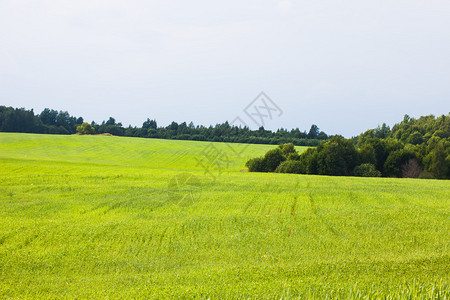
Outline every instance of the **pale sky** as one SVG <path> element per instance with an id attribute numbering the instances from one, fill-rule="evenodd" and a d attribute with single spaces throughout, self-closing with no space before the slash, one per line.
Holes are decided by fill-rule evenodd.
<path id="1" fill-rule="evenodd" d="M 350 137 L 385 122 L 390 125 L 403 119 L 404 113 L 414 117 L 430 114 L 440 115 L 450 112 L 450 0 L 381 0 L 373 1 L 355 0 L 335 1 L 316 0 L 298 1 L 290 0 L 166 1 L 66 0 L 0 0 L 0 105 L 31 108 L 38 112 L 46 107 L 67 111 L 86 120 L 100 122 L 112 116 L 125 125 L 141 125 L 146 118 L 156 119 L 159 125 L 166 125 L 173 121 L 209 125 L 240 117 L 253 128 L 257 128 L 242 110 L 263 90 L 284 113 L 266 122 L 266 128 L 299 128 L 307 131 L 313 122 L 324 132 Z"/>

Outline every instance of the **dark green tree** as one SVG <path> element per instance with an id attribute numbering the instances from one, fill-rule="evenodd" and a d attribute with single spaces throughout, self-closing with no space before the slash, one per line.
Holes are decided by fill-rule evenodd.
<path id="1" fill-rule="evenodd" d="M 358 153 L 355 148 L 351 140 L 346 139 L 341 136 L 335 136 L 328 142 L 324 144 L 322 149 L 318 149 L 318 174 L 323 175 L 346 176 L 351 175 L 353 170 L 355 166 L 359 164 L 359 158 Z"/>
<path id="2" fill-rule="evenodd" d="M 426 156 L 425 161 L 427 168 L 433 175 L 436 178 L 442 179 L 448 177 L 449 167 L 450 167 L 449 162 L 449 153 L 445 150 L 444 143 L 440 140 L 435 146 L 431 152 Z"/>
<path id="3" fill-rule="evenodd" d="M 264 159 L 260 157 L 256 158 L 254 158 L 247 161 L 246 166 L 250 172 L 266 172 L 266 168 Z"/>
<path id="4" fill-rule="evenodd" d="M 111 117 L 105 122 L 105 125 L 116 125 L 116 121 L 115 118 Z"/>
<path id="5" fill-rule="evenodd" d="M 265 167 L 267 172 L 274 172 L 279 165 L 284 161 L 286 160 L 286 158 L 282 153 L 282 152 L 279 148 L 275 148 L 277 149 L 270 150 L 265 154 L 263 159 L 264 161 Z"/>
<path id="6" fill-rule="evenodd" d="M 308 138 L 313 139 L 317 138 L 320 132 L 320 131 L 317 125 L 313 124 L 310 129 L 308 134 Z"/>
<path id="7" fill-rule="evenodd" d="M 148 117 L 147 120 L 143 123 L 142 128 L 146 129 L 147 130 L 151 128 L 153 129 L 157 129 L 157 124 L 156 120 L 150 120 Z"/>
<path id="8" fill-rule="evenodd" d="M 423 137 L 421 133 L 417 131 L 408 136 L 407 141 L 407 142 L 414 145 L 418 145 L 423 143 Z"/>
<path id="9" fill-rule="evenodd" d="M 403 166 L 408 163 L 410 159 L 416 159 L 416 157 L 414 153 L 410 151 L 403 149 L 399 149 L 401 150 L 396 150 L 390 153 L 384 165 L 384 175 L 388 177 L 402 177 L 402 166 Z"/>

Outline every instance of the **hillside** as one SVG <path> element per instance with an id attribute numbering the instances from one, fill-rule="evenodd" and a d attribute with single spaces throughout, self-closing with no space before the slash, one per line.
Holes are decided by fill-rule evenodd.
<path id="1" fill-rule="evenodd" d="M 274 146 L 268 145 L 247 145 L 199 142 L 100 136 L 71 136 L 0 133 L 0 298 L 162 298 L 185 297 L 212 298 L 323 298 L 394 297 L 450 297 L 450 202 L 450 185 L 448 181 L 411 179 L 336 177 L 286 174 L 240 172 L 249 158 L 262 155 Z M 211 173 L 205 172 L 204 166 L 209 166 Z M 301 153 L 306 148 L 296 147 Z"/>

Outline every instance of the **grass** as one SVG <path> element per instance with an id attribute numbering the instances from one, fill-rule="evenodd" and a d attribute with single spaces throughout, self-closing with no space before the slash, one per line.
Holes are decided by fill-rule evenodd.
<path id="1" fill-rule="evenodd" d="M 274 146 L 260 145 L 232 145 L 198 142 L 94 136 L 64 136 L 0 133 L 0 298 L 76 298 L 81 299 L 104 298 L 193 298 L 309 299 L 313 298 L 354 299 L 450 299 L 450 185 L 449 181 L 378 178 L 365 178 L 264 174 L 240 172 L 248 158 L 261 155 Z M 201 167 L 215 152 L 228 159 L 220 173 L 212 163 L 210 174 Z"/>

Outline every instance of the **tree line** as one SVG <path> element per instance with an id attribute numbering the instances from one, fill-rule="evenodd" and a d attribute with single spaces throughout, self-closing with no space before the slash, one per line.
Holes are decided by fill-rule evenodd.
<path id="1" fill-rule="evenodd" d="M 292 143 L 299 146 L 316 146 L 322 141 L 326 140 L 330 137 L 313 124 L 309 131 L 302 131 L 298 128 L 290 130 L 281 128 L 275 131 L 267 130 L 263 127 L 255 130 L 245 127 L 230 125 L 228 121 L 212 126 L 194 125 L 193 121 L 188 124 L 173 122 L 167 126 L 158 126 L 156 120 L 148 118 L 140 127 L 124 127 L 122 123 L 117 121 L 112 117 L 98 124 L 94 122 L 88 123 L 81 117 L 73 117 L 66 111 L 57 111 L 46 107 L 40 114 L 35 114 L 33 110 L 27 110 L 23 108 L 0 106 L 0 131 L 7 132 L 39 133 L 48 134 L 74 134 L 78 132 L 86 134 L 110 134 L 119 136 L 187 140 L 241 143 L 266 144 L 273 144 Z"/>
<path id="2" fill-rule="evenodd" d="M 386 177 L 428 178 L 445 179 L 450 179 L 450 114 L 437 117 L 431 115 L 415 119 L 405 115 L 404 120 L 390 128 L 385 124 L 378 128 L 369 130 L 352 139 L 346 139 L 341 136 L 335 136 L 327 141 L 322 142 L 315 148 L 310 148 L 301 154 L 296 151 L 293 144 L 283 144 L 267 152 L 264 156 L 251 159 L 245 164 L 251 172 L 271 172 L 341 176 Z"/>

